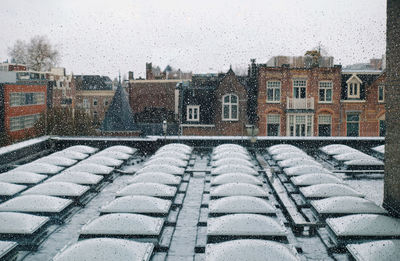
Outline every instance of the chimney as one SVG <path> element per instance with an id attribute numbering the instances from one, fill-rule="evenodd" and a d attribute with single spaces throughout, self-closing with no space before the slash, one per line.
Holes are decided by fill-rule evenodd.
<path id="1" fill-rule="evenodd" d="M 152 63 L 150 62 L 151 63 L 146 63 L 146 80 L 153 80 L 154 78 L 152 68 Z"/>
<path id="2" fill-rule="evenodd" d="M 129 71 L 128 74 L 128 80 L 134 80 L 134 75 L 133 71 Z"/>

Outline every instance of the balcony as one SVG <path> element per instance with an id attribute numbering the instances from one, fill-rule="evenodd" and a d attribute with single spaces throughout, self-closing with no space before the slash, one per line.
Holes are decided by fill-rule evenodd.
<path id="1" fill-rule="evenodd" d="M 314 110 L 314 99 L 313 97 L 307 98 L 293 98 L 287 97 L 287 110 Z"/>

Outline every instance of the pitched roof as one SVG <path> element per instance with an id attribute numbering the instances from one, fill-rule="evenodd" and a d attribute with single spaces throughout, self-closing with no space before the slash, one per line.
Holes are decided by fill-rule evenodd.
<path id="1" fill-rule="evenodd" d="M 131 108 L 129 102 L 128 96 L 121 84 L 121 82 L 119 82 L 117 89 L 115 93 L 111 104 L 107 111 L 101 127 L 101 131 L 131 131 L 138 130 L 134 123 L 134 116 Z"/>

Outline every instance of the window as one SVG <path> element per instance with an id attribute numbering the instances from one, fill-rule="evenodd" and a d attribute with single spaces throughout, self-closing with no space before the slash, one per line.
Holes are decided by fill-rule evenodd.
<path id="1" fill-rule="evenodd" d="M 104 106 L 108 106 L 109 104 L 109 103 L 108 99 L 105 99 L 104 102 Z"/>
<path id="2" fill-rule="evenodd" d="M 318 118 L 318 136 L 331 136 L 331 125 L 332 119 L 331 115 L 319 115 Z"/>
<path id="3" fill-rule="evenodd" d="M 384 85 L 379 85 L 378 88 L 378 102 L 384 102 L 384 94 L 385 88 L 384 90 Z"/>
<path id="4" fill-rule="evenodd" d="M 309 114 L 289 114 L 287 135 L 292 136 L 312 136 L 313 134 L 312 129 L 313 131 L 313 115 Z"/>
<path id="5" fill-rule="evenodd" d="M 359 136 L 359 123 L 360 117 L 359 113 L 347 113 L 347 136 Z"/>
<path id="6" fill-rule="evenodd" d="M 223 96 L 223 102 L 222 106 L 223 106 L 222 110 L 223 110 L 222 120 L 238 120 L 238 96 L 237 96 L 233 94 L 230 94 Z"/>
<path id="7" fill-rule="evenodd" d="M 347 98 L 352 99 L 359 99 L 360 97 L 360 84 L 363 82 L 354 74 L 346 81 L 347 85 Z"/>
<path id="8" fill-rule="evenodd" d="M 297 99 L 305 99 L 306 97 L 306 80 L 294 80 L 293 83 L 293 97 Z"/>
<path id="9" fill-rule="evenodd" d="M 280 136 L 280 115 L 278 114 L 268 114 L 267 117 L 267 136 Z"/>
<path id="10" fill-rule="evenodd" d="M 268 81 L 267 84 L 267 102 L 280 102 L 281 84 L 281 82 L 279 81 Z"/>
<path id="11" fill-rule="evenodd" d="M 379 117 L 378 121 L 379 123 L 379 136 L 384 137 L 386 133 L 385 117 L 385 115 L 381 115 L 383 116 Z"/>
<path id="12" fill-rule="evenodd" d="M 10 94 L 10 105 L 11 107 L 18 106 L 33 105 L 37 105 L 44 104 L 45 97 L 44 92 L 35 92 L 31 93 L 17 92 L 13 92 L 11 93 Z"/>
<path id="13" fill-rule="evenodd" d="M 93 106 L 97 106 L 98 102 L 99 101 L 95 98 L 94 100 L 93 98 Z"/>
<path id="14" fill-rule="evenodd" d="M 332 82 L 328 81 L 323 81 L 319 82 L 319 101 L 322 102 L 328 103 L 332 102 Z"/>
<path id="15" fill-rule="evenodd" d="M 199 121 L 200 116 L 199 114 L 200 110 L 198 105 L 191 105 L 187 106 L 187 121 Z"/>
<path id="16" fill-rule="evenodd" d="M 89 106 L 89 102 L 87 98 L 84 98 L 83 101 L 83 108 L 87 109 L 91 106 Z"/>
<path id="17" fill-rule="evenodd" d="M 10 131 L 15 131 L 30 128 L 32 128 L 36 122 L 40 117 L 40 114 L 34 114 L 30 115 L 20 116 L 10 118 Z"/>

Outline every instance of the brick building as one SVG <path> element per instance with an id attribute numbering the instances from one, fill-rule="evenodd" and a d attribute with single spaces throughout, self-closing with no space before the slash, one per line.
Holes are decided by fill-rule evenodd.
<path id="1" fill-rule="evenodd" d="M 52 68 L 50 72 L 49 81 L 49 94 L 52 97 L 51 102 L 51 107 L 75 108 L 75 104 L 76 92 L 75 82 L 74 78 L 72 74 L 67 75 L 64 68 Z"/>
<path id="2" fill-rule="evenodd" d="M 194 75 L 192 79 L 192 83 L 181 83 L 178 87 L 180 94 L 181 130 L 183 135 L 211 135 L 216 136 L 220 135 L 231 136 L 240 136 L 247 135 L 246 127 L 249 123 L 247 114 L 248 104 L 247 78 L 237 77 L 231 68 L 226 74 Z"/>
<path id="3" fill-rule="evenodd" d="M 25 71 L 23 72 L 0 72 L 0 132 L 5 132 L 13 140 L 25 139 L 33 136 L 33 126 L 40 117 L 42 113 L 45 113 L 47 109 L 47 86 L 48 82 L 46 78 L 46 74 L 42 73 Z"/>

